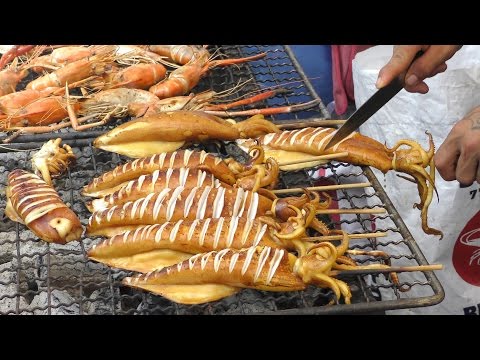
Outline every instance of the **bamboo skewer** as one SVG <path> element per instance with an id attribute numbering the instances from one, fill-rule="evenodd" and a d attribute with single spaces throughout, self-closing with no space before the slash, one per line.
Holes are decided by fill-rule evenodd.
<path id="1" fill-rule="evenodd" d="M 304 190 L 317 191 L 337 190 L 342 189 L 357 188 L 361 188 L 370 187 L 372 183 L 366 182 L 362 183 L 348 184 L 330 185 L 318 186 L 313 187 L 299 188 L 294 188 L 274 190 L 272 192 L 275 194 L 279 194 L 292 193 L 303 192 Z"/>
<path id="2" fill-rule="evenodd" d="M 276 124 L 279 129 L 286 130 L 290 130 L 303 128 L 308 127 L 331 127 L 337 125 L 343 125 L 347 120 L 337 120 L 321 119 L 317 119 L 313 118 L 305 121 L 301 121 L 283 122 Z"/>
<path id="3" fill-rule="evenodd" d="M 386 213 L 386 209 L 382 208 L 375 208 L 371 209 L 326 209 L 316 210 L 316 214 L 381 214 Z"/>
<path id="4" fill-rule="evenodd" d="M 442 264 L 433 264 L 431 265 L 408 266 L 400 267 L 379 268 L 377 269 L 374 268 L 370 269 L 346 270 L 334 270 L 330 271 L 329 276 L 348 275 L 359 275 L 376 274 L 396 272 L 396 273 L 401 272 L 427 271 L 440 270 L 444 269 Z"/>
<path id="5" fill-rule="evenodd" d="M 358 240 L 368 238 L 372 238 L 383 237 L 387 236 L 387 232 L 377 232 L 373 233 L 369 233 L 353 234 L 348 234 L 348 235 L 351 241 L 353 239 Z M 300 239 L 303 241 L 318 241 L 323 242 L 328 241 L 341 240 L 343 239 L 343 235 L 330 235 L 326 236 L 307 237 Z"/>
<path id="6" fill-rule="evenodd" d="M 334 159 L 347 156 L 350 154 L 347 152 L 341 152 L 339 153 L 335 153 L 317 156 L 312 156 L 311 158 L 296 160 L 289 161 L 281 163 L 278 163 L 278 166 L 284 166 L 302 163 L 317 161 Z"/>

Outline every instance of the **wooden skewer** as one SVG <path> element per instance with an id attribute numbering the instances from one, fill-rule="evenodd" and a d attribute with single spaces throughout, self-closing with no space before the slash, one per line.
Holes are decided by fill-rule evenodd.
<path id="1" fill-rule="evenodd" d="M 362 183 L 348 184 L 333 185 L 317 186 L 313 187 L 299 188 L 294 188 L 274 190 L 272 192 L 276 194 L 295 193 L 303 192 L 304 189 L 312 191 L 320 191 L 335 190 L 342 189 L 357 188 L 361 188 L 370 187 L 372 183 L 366 182 Z"/>
<path id="2" fill-rule="evenodd" d="M 343 125 L 347 120 L 339 120 L 317 119 L 313 118 L 305 121 L 301 121 L 283 122 L 276 124 L 279 129 L 289 130 L 294 129 L 298 129 L 308 127 L 329 127 L 337 125 Z"/>
<path id="3" fill-rule="evenodd" d="M 386 213 L 386 209 L 382 208 L 374 208 L 372 209 L 324 209 L 318 210 L 317 209 L 316 214 L 381 214 Z"/>
<path id="4" fill-rule="evenodd" d="M 347 152 L 341 152 L 339 153 L 335 153 L 311 157 L 312 158 L 307 158 L 298 160 L 294 160 L 281 163 L 278 163 L 279 167 L 284 166 L 302 163 L 316 161 L 327 160 L 339 158 L 348 156 L 350 154 Z"/>
<path id="5" fill-rule="evenodd" d="M 345 270 L 334 270 L 330 271 L 329 276 L 348 275 L 360 275 L 375 274 L 397 272 L 395 273 L 402 272 L 427 271 L 440 270 L 444 269 L 442 264 L 433 264 L 431 265 L 410 266 L 400 267 L 380 268 L 376 269 L 372 268 L 372 269 Z"/>
<path id="6" fill-rule="evenodd" d="M 383 237 L 387 236 L 387 232 L 377 232 L 375 233 L 369 233 L 353 234 L 349 234 L 349 236 L 350 240 L 354 239 L 359 240 L 359 239 L 372 238 Z M 307 237 L 300 239 L 303 241 L 318 241 L 322 242 L 327 241 L 340 240 L 344 239 L 342 235 L 331 235 L 327 236 Z"/>

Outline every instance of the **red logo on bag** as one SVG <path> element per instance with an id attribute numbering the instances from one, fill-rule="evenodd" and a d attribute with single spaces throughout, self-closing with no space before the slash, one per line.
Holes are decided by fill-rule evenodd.
<path id="1" fill-rule="evenodd" d="M 454 267 L 460 277 L 465 281 L 472 285 L 480 287 L 480 212 L 478 212 L 466 225 L 456 241 L 453 251 L 452 260 Z"/>

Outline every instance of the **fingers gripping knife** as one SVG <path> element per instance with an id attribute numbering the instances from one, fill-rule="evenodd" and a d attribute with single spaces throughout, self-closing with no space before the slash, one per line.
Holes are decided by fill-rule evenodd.
<path id="1" fill-rule="evenodd" d="M 401 76 L 396 78 L 389 84 L 379 90 L 352 114 L 344 125 L 339 129 L 326 146 L 325 149 L 333 146 L 355 131 L 367 120 L 389 101 L 391 99 L 404 87 L 403 76 Z M 421 56 L 423 55 L 423 51 L 419 51 L 413 59 L 412 63 Z"/>

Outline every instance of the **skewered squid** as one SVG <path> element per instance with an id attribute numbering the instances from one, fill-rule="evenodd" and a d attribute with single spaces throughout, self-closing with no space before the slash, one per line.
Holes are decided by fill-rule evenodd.
<path id="1" fill-rule="evenodd" d="M 13 221 L 19 222 L 24 224 L 42 240 L 63 244 L 67 242 L 79 239 L 83 231 L 80 221 L 76 215 L 61 199 L 56 191 L 36 175 L 17 168 L 8 174 L 8 185 L 6 189 L 7 199 L 7 203 L 5 214 Z"/>
<path id="2" fill-rule="evenodd" d="M 221 182 L 212 175 L 202 170 L 186 168 L 180 168 L 176 169 L 170 168 L 166 171 L 155 170 L 151 175 L 141 175 L 138 179 L 130 181 L 116 191 L 101 198 L 96 199 L 86 204 L 89 211 L 99 211 L 117 205 L 122 205 L 130 201 L 145 197 L 152 193 L 157 193 L 166 188 L 176 188 L 181 186 L 187 189 L 195 187 L 210 186 L 214 188 L 222 187 L 230 187 L 230 185 Z"/>
<path id="3" fill-rule="evenodd" d="M 138 178 L 143 175 L 150 175 L 157 171 L 166 171 L 170 169 L 186 168 L 206 170 L 215 176 L 219 180 L 228 184 L 234 184 L 236 180 L 235 175 L 226 163 L 222 159 L 204 151 L 199 151 L 183 150 L 178 152 L 168 153 L 161 153 L 148 157 L 141 158 L 122 164 L 98 177 L 83 188 L 82 195 L 93 197 L 101 197 L 114 192 L 124 186 L 130 181 Z"/>
<path id="4" fill-rule="evenodd" d="M 406 179 L 417 183 L 420 199 L 420 203 L 413 206 L 421 210 L 422 228 L 425 233 L 444 237 L 442 232 L 429 226 L 427 222 L 427 211 L 432 199 L 435 186 L 435 168 L 433 156 L 435 150 L 432 136 L 428 132 L 429 142 L 429 150 L 424 150 L 417 142 L 410 140 L 400 140 L 394 147 L 390 148 L 372 139 L 355 132 L 331 148 L 325 149 L 326 145 L 336 131 L 330 128 L 312 128 L 308 127 L 302 129 L 269 134 L 261 136 L 256 139 L 237 140 L 237 144 L 242 148 L 247 149 L 254 144 L 262 146 L 265 152 L 265 156 L 274 158 L 280 163 L 293 160 L 308 160 L 313 156 L 341 152 L 348 152 L 348 156 L 342 157 L 342 161 L 357 165 L 365 165 L 374 167 L 385 173 L 391 170 L 405 173 L 412 176 L 414 180 Z M 290 165 L 287 170 L 291 170 L 314 165 L 314 163 L 301 163 L 297 165 Z M 430 167 L 427 173 L 426 167 Z"/>
<path id="5" fill-rule="evenodd" d="M 176 302 L 186 304 L 198 304 L 218 300 L 232 295 L 244 288 L 250 288 L 267 291 L 293 291 L 304 290 L 310 284 L 332 289 L 339 300 L 342 295 L 346 304 L 350 303 L 351 293 L 347 284 L 328 275 L 337 257 L 336 248 L 331 244 L 327 242 L 319 244 L 304 255 L 297 257 L 286 250 L 267 246 L 255 246 L 239 250 L 233 249 L 226 249 L 198 254 L 177 264 L 147 273 L 125 278 L 122 283 L 128 286 L 147 290 Z"/>
<path id="6" fill-rule="evenodd" d="M 264 166 L 263 149 L 254 146 L 251 150 L 252 159 L 246 164 L 242 164 L 231 158 L 223 159 L 212 154 L 201 151 L 184 150 L 171 153 L 163 153 L 134 160 L 118 166 L 112 170 L 95 179 L 83 188 L 82 195 L 92 197 L 102 197 L 113 193 L 128 185 L 129 181 L 135 180 L 142 176 L 153 175 L 155 171 L 163 171 L 166 181 L 168 172 L 181 168 L 188 168 L 190 172 L 203 170 L 211 174 L 222 183 L 230 185 L 237 185 L 245 189 L 256 191 L 259 187 L 274 186 L 278 179 L 278 166 L 274 161 L 268 160 Z"/>
<path id="7" fill-rule="evenodd" d="M 174 169 L 170 168 L 166 171 L 155 170 L 151 175 L 141 175 L 138 179 L 130 181 L 116 191 L 103 197 L 86 203 L 88 210 L 92 212 L 119 205 L 145 197 L 152 193 L 157 193 L 166 188 L 176 188 L 181 186 L 186 189 L 196 187 L 210 186 L 216 188 L 221 186 L 224 188 L 233 188 L 229 184 L 221 182 L 209 173 L 198 169 L 182 168 Z M 255 167 L 238 175 L 240 176 L 245 175 L 236 181 L 236 185 L 246 190 L 257 191 L 263 186 L 275 184 L 278 177 L 278 167 L 273 159 L 269 159 L 266 166 L 260 165 L 255 165 Z"/>
<path id="8" fill-rule="evenodd" d="M 258 193 L 244 190 L 240 188 L 214 188 L 207 186 L 188 189 L 181 187 L 174 189 L 167 188 L 158 193 L 152 193 L 143 198 L 94 212 L 91 216 L 87 228 L 87 235 L 94 235 L 112 236 L 121 232 L 135 228 L 141 225 L 148 225 L 162 223 L 166 221 L 191 220 L 207 218 L 232 217 L 245 217 L 252 220 L 258 216 L 270 214 L 284 221 L 288 220 L 289 216 L 295 216 L 295 211 L 288 207 L 291 205 L 301 209 L 306 203 L 311 203 L 318 208 L 328 208 L 331 198 L 321 202 L 318 193 L 308 193 L 298 197 L 277 198 L 274 194 L 264 189 Z"/>
<path id="9" fill-rule="evenodd" d="M 193 254 L 228 248 L 239 249 L 256 245 L 294 249 L 293 239 L 298 239 L 304 236 L 306 228 L 314 218 L 315 213 L 311 204 L 305 214 L 293 207 L 298 215 L 280 223 L 271 217 L 261 216 L 252 220 L 240 217 L 227 217 L 186 220 L 182 219 L 177 221 L 139 227 L 114 236 L 99 243 L 91 248 L 88 254 L 91 259 L 116 267 L 135 271 L 146 272 L 175 264 L 188 258 Z"/>

